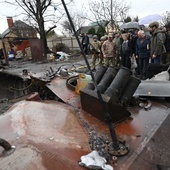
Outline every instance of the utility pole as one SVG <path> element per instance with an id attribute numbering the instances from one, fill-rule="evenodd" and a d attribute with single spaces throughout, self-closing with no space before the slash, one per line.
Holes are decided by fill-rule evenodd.
<path id="1" fill-rule="evenodd" d="M 111 28 L 113 32 L 113 4 L 112 0 L 111 1 Z"/>
<path id="2" fill-rule="evenodd" d="M 9 65 L 8 55 L 7 54 L 5 44 L 3 37 L 2 40 L 3 52 L 5 60 L 6 65 Z"/>

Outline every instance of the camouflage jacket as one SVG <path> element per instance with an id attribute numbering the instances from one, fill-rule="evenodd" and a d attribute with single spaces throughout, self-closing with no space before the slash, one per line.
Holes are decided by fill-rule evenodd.
<path id="1" fill-rule="evenodd" d="M 90 46 L 90 50 L 95 53 L 100 53 L 101 46 L 101 42 L 97 40 L 98 41 L 93 41 Z"/>
<path id="2" fill-rule="evenodd" d="M 104 56 L 105 55 L 107 58 L 112 57 L 116 57 L 116 47 L 115 42 L 111 41 L 113 42 L 111 42 L 107 40 L 103 43 L 103 44 L 101 49 Z"/>

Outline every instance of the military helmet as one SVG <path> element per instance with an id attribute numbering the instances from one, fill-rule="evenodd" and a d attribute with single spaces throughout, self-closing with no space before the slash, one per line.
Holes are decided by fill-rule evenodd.
<path id="1" fill-rule="evenodd" d="M 106 40 L 106 36 L 102 36 L 100 39 L 101 41 L 105 41 Z"/>
<path id="2" fill-rule="evenodd" d="M 109 37 L 113 38 L 113 34 L 111 33 L 109 33 L 108 36 Z"/>
<path id="3" fill-rule="evenodd" d="M 149 26 L 150 28 L 155 26 L 156 27 L 158 28 L 159 27 L 159 23 L 156 21 L 149 24 Z"/>
<path id="4" fill-rule="evenodd" d="M 115 30 L 114 35 L 119 34 L 120 34 L 120 31 L 116 31 Z"/>
<path id="5" fill-rule="evenodd" d="M 97 35 L 93 35 L 93 39 L 98 39 L 98 36 Z"/>

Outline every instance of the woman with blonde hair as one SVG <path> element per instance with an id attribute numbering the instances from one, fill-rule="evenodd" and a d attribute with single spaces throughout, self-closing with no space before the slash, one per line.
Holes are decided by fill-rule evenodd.
<path id="1" fill-rule="evenodd" d="M 141 80 L 145 80 L 147 78 L 148 70 L 149 63 L 150 53 L 150 39 L 146 36 L 144 31 L 143 30 L 139 30 L 138 33 L 138 37 L 136 45 L 136 56 L 139 60 L 139 66 L 140 76 Z"/>

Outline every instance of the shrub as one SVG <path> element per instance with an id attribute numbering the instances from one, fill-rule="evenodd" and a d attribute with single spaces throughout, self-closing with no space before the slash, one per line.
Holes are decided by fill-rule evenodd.
<path id="1" fill-rule="evenodd" d="M 66 53 L 70 53 L 70 51 L 69 47 L 62 43 L 57 43 L 53 48 L 53 49 L 55 52 L 60 51 L 62 51 Z"/>

